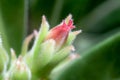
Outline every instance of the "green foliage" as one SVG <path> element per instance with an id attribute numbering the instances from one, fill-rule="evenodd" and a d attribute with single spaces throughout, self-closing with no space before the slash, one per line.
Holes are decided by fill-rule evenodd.
<path id="1" fill-rule="evenodd" d="M 52 80 L 112 80 L 120 78 L 120 58 L 119 60 L 120 53 L 119 55 L 120 51 L 120 43 L 119 45 L 120 41 L 120 32 L 118 33 L 113 36 L 112 36 L 104 41 L 95 46 L 89 51 L 88 51 L 81 55 L 81 57 L 77 60 L 71 63 L 67 69 L 63 69 L 59 72 L 59 76 L 57 76 Z"/>
<path id="2" fill-rule="evenodd" d="M 7 41 L 8 41 L 7 43 L 8 44 L 4 46 L 6 47 L 7 46 L 7 48 L 10 48 L 11 47 L 15 49 L 17 53 L 20 53 L 22 41 L 23 39 L 23 37 L 25 37 L 27 29 L 26 31 L 27 24 L 26 26 L 27 22 L 28 21 L 24 21 L 27 19 L 25 19 L 27 15 L 25 15 L 25 8 L 24 4 L 25 4 L 24 0 L 20 0 L 16 1 L 17 0 L 11 0 L 9 3 L 9 0 L 0 0 L 0 13 L 1 17 L 0 18 L 2 18 L 0 22 L 2 22 L 2 26 L 0 23 L 1 26 L 0 27 L 4 29 L 1 29 L 0 32 L 1 30 L 1 34 L 3 34 L 2 38 L 3 37 L 4 40 L 4 35 L 5 35 L 5 45 L 6 43 L 6 42 Z M 7 36 L 7 40 L 6 40 L 6 38 Z"/>
<path id="3" fill-rule="evenodd" d="M 46 69 L 45 71 L 43 70 L 39 70 L 41 71 L 40 75 L 44 76 L 44 73 L 47 80 L 49 76 L 52 80 L 111 80 L 120 79 L 120 24 L 120 0 L 51 0 L 0 0 L 0 37 L 2 37 L 3 41 L 3 46 L 4 46 L 6 50 L 2 48 L 0 48 L 0 55 L 4 56 L 4 51 L 6 56 L 6 52 L 10 53 L 10 48 L 14 48 L 16 53 L 18 56 L 21 52 L 23 57 L 25 55 L 24 59 L 30 68 L 33 64 L 34 65 L 34 69 L 36 69 L 37 70 L 35 66 L 40 67 L 40 65 L 35 65 L 33 59 L 39 58 L 36 60 L 45 66 L 41 69 Z M 39 28 L 43 31 L 40 31 L 38 35 L 41 37 L 39 38 L 38 36 L 39 41 L 36 41 L 35 45 L 32 48 L 29 52 L 27 51 L 31 48 L 31 44 L 29 49 L 29 47 L 28 46 L 29 40 L 26 40 L 28 43 L 23 43 L 22 49 L 22 53 L 21 51 L 21 47 L 23 40 L 27 34 L 32 33 L 34 29 L 38 29 L 41 21 L 41 16 L 46 15 L 51 25 L 50 27 L 54 27 L 56 25 L 65 17 L 69 14 L 70 12 L 73 16 L 76 27 L 75 30 L 82 29 L 83 32 L 77 38 L 73 31 L 72 31 L 68 37 L 68 42 L 63 46 L 74 44 L 76 48 L 76 52 L 80 54 L 80 58 L 76 60 L 71 61 L 68 59 L 69 61 L 65 60 L 60 64 L 56 63 L 56 61 L 63 61 L 63 60 L 65 56 L 63 58 L 63 54 L 67 56 L 68 56 L 67 52 L 69 52 L 69 49 L 63 49 L 59 52 L 61 55 L 56 54 L 54 57 L 51 53 L 48 52 L 52 49 L 54 53 L 54 46 L 53 44 L 50 48 L 48 47 L 51 45 L 47 44 L 52 42 L 41 43 L 44 41 L 44 37 L 48 34 L 47 33 L 49 26 L 46 27 L 48 28 L 43 27 Z M 5 62 L 6 62 L 4 57 L 0 58 L 0 62 L 2 67 L 0 67 L 0 80 L 2 80 L 3 76 L 1 72 L 5 72 L 3 70 L 3 66 L 7 66 Z M 14 63 L 17 59 L 15 55 L 11 55 L 11 62 L 9 66 Z M 57 65 L 58 65 L 52 73 L 46 75 L 46 73 L 49 73 L 53 68 L 53 67 Z M 34 74 L 33 79 L 33 80 L 37 80 L 38 78 Z M 46 54 L 40 54 L 42 55 L 38 56 L 39 53 L 46 53 Z M 35 53 L 34 58 L 31 53 Z M 53 58 L 53 62 L 50 57 L 51 55 Z M 4 76 L 7 77 L 9 73 L 9 72 Z M 45 59 L 45 63 L 41 61 Z M 72 41 L 76 38 L 75 42 Z M 46 46 L 48 50 L 46 50 L 45 52 Z M 49 54 L 49 57 L 45 55 Z M 40 72 L 38 71 L 37 75 Z M 50 62 L 49 64 L 49 60 L 51 60 Z M 39 49 L 40 47 L 41 51 Z M 32 36 L 33 38 L 33 33 Z M 28 54 L 30 53 L 31 55 Z M 61 58 L 56 58 L 59 57 Z M 50 65 L 53 64 L 55 65 Z"/>

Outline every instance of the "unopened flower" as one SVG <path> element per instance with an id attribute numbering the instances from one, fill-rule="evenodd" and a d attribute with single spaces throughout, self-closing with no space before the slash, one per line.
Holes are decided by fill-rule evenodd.
<path id="1" fill-rule="evenodd" d="M 18 59 L 14 59 L 16 60 L 11 64 L 10 70 L 8 72 L 9 76 L 6 78 L 9 78 L 9 80 L 31 80 L 31 72 L 27 65 L 22 58 L 22 56 L 18 56 L 20 57 Z"/>
<path id="2" fill-rule="evenodd" d="M 71 19 L 72 17 L 72 15 L 69 15 L 66 19 L 62 21 L 62 23 L 52 28 L 49 32 L 45 40 L 51 39 L 55 40 L 56 44 L 56 47 L 59 48 L 66 42 L 70 31 L 74 28 L 76 27 L 73 25 L 73 20 Z"/>
<path id="3" fill-rule="evenodd" d="M 32 48 L 25 56 L 26 63 L 28 64 L 31 70 L 32 74 L 35 74 L 37 77 L 42 76 L 42 77 L 48 75 L 54 67 L 58 65 L 61 62 L 67 58 L 68 58 L 69 54 L 75 50 L 73 45 L 72 44 L 72 43 L 76 37 L 81 31 L 81 30 L 76 31 L 72 32 L 71 30 L 76 27 L 73 24 L 72 15 L 70 15 L 58 25 L 49 30 L 49 25 L 44 15 L 42 18 L 42 21 L 41 26 L 39 31 L 34 30 L 34 32 L 35 40 Z M 24 52 L 24 49 L 23 50 Z M 26 54 L 26 51 L 25 52 Z"/>

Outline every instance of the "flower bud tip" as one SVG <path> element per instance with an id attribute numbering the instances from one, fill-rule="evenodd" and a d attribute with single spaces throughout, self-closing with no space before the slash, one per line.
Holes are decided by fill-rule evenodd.
<path id="1" fill-rule="evenodd" d="M 46 18 L 44 14 L 42 17 L 42 23 L 45 24 L 46 22 Z"/>
<path id="2" fill-rule="evenodd" d="M 74 34 L 77 35 L 83 32 L 81 31 L 83 30 L 77 30 L 79 31 L 75 31 Z"/>
<path id="3" fill-rule="evenodd" d="M 72 19 L 72 15 L 70 13 L 65 20 L 65 23 L 68 24 L 70 23 L 68 22 Z"/>
<path id="4" fill-rule="evenodd" d="M 36 30 L 34 30 L 33 33 L 36 38 L 38 35 L 38 31 Z"/>
<path id="5" fill-rule="evenodd" d="M 33 33 L 29 35 L 26 39 L 28 42 L 29 43 L 34 36 L 34 33 Z"/>
<path id="6" fill-rule="evenodd" d="M 16 56 L 15 52 L 13 48 L 10 48 L 11 55 L 12 57 L 16 57 Z"/>

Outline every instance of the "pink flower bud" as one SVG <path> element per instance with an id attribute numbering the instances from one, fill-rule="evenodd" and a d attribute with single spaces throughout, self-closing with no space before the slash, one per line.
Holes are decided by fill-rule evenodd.
<path id="1" fill-rule="evenodd" d="M 56 44 L 56 45 L 59 49 L 66 41 L 70 31 L 74 28 L 76 27 L 73 25 L 73 20 L 71 19 L 72 17 L 70 14 L 65 20 L 64 19 L 60 25 L 58 25 L 50 30 L 45 40 L 51 39 L 55 40 Z"/>

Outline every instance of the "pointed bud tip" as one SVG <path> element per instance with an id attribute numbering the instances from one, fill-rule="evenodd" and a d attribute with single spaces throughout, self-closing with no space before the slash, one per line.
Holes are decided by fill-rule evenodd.
<path id="1" fill-rule="evenodd" d="M 83 32 L 81 31 L 83 30 L 77 30 L 79 31 L 75 31 L 74 34 L 77 35 Z"/>
<path id="2" fill-rule="evenodd" d="M 72 14 L 69 14 L 66 19 L 70 20 L 71 18 L 72 20 Z"/>
<path id="3" fill-rule="evenodd" d="M 41 27 L 48 29 L 49 29 L 49 25 L 48 21 L 47 21 L 45 16 L 43 14 L 42 19 Z M 41 29 L 41 28 L 40 27 L 40 29 Z"/>
<path id="4" fill-rule="evenodd" d="M 33 33 L 29 35 L 25 38 L 25 43 L 29 43 L 32 39 L 34 37 L 34 33 Z"/>
<path id="5" fill-rule="evenodd" d="M 11 55 L 12 57 L 16 57 L 16 56 L 15 52 L 13 48 L 10 48 Z"/>
<path id="6" fill-rule="evenodd" d="M 46 18 L 44 14 L 42 17 L 42 23 L 46 23 Z"/>
<path id="7" fill-rule="evenodd" d="M 33 33 L 36 38 L 38 35 L 38 31 L 36 30 L 34 30 Z"/>
<path id="8" fill-rule="evenodd" d="M 68 24 L 70 23 L 68 22 L 72 19 L 72 15 L 70 13 L 65 20 L 65 23 Z"/>

